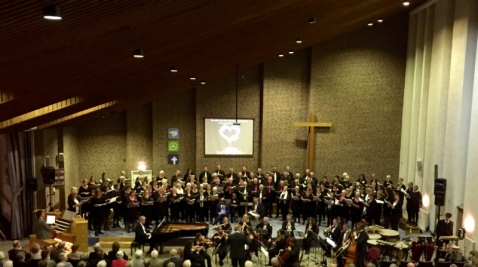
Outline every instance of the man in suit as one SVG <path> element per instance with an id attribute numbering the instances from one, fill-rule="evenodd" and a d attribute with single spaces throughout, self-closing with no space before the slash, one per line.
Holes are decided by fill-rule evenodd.
<path id="1" fill-rule="evenodd" d="M 168 265 L 168 263 L 174 263 L 175 267 L 183 267 L 183 259 L 178 256 L 177 254 L 177 250 L 175 249 L 171 249 L 170 252 L 170 258 L 164 261 L 163 266 L 163 267 L 167 267 Z"/>
<path id="2" fill-rule="evenodd" d="M 262 219 L 264 216 L 264 206 L 260 203 L 258 202 L 258 198 L 254 198 L 253 201 L 253 205 L 249 211 L 255 215 L 257 214 L 259 217 L 259 219 Z M 256 218 L 256 216 L 253 217 Z"/>
<path id="3" fill-rule="evenodd" d="M 450 242 L 447 240 L 444 241 L 440 240 L 441 235 L 442 236 L 452 236 L 453 234 L 453 222 L 451 221 L 451 217 L 452 217 L 451 213 L 446 213 L 445 215 L 445 219 L 439 221 L 437 224 L 435 232 L 436 234 L 437 245 L 440 249 L 443 245 L 443 243 L 447 244 Z"/>
<path id="4" fill-rule="evenodd" d="M 242 203 L 249 203 L 253 195 L 250 188 L 248 187 L 248 183 L 244 181 L 245 182 L 242 182 L 241 186 L 238 192 L 239 192 L 238 196 L 239 198 L 239 202 Z M 242 204 L 239 209 L 241 215 L 245 214 L 245 207 L 244 205 L 248 205 L 246 204 Z"/>
<path id="5" fill-rule="evenodd" d="M 285 219 L 282 224 L 282 228 L 284 231 L 288 231 L 291 232 L 295 230 L 295 226 L 294 223 L 291 219 L 291 215 L 287 215 L 286 217 L 286 221 Z"/>
<path id="6" fill-rule="evenodd" d="M 221 180 L 226 176 L 226 173 L 221 169 L 221 165 L 217 165 L 216 170 L 214 171 L 218 176 Z"/>
<path id="7" fill-rule="evenodd" d="M 329 238 L 337 244 L 340 242 L 341 235 L 342 231 L 342 227 L 341 226 L 338 222 L 337 219 L 333 219 L 332 224 L 330 230 L 327 235 L 328 239 Z M 331 256 L 331 252 L 332 246 L 328 243 L 326 243 L 326 248 L 327 248 L 326 252 L 326 256 Z"/>
<path id="8" fill-rule="evenodd" d="M 251 174 L 248 170 L 247 172 L 247 168 L 246 166 L 242 166 L 242 170 L 241 173 L 242 171 L 242 176 L 245 178 L 251 179 Z"/>
<path id="9" fill-rule="evenodd" d="M 345 224 L 342 224 L 342 230 L 338 239 L 338 242 L 336 242 L 336 246 L 333 249 L 335 252 L 348 240 L 350 236 L 350 232 L 348 228 L 348 226 L 345 222 Z M 344 257 L 346 253 L 342 253 L 342 255 L 337 255 L 336 262 L 337 262 L 339 267 L 343 267 L 345 263 L 343 256 Z"/>
<path id="10" fill-rule="evenodd" d="M 175 175 L 173 177 L 172 175 L 171 181 L 171 185 L 174 186 L 177 181 L 178 183 L 178 180 L 182 180 L 181 171 L 179 170 L 177 170 Z"/>
<path id="11" fill-rule="evenodd" d="M 262 221 L 256 226 L 256 231 L 262 230 L 266 229 L 267 230 L 267 234 L 262 233 L 262 240 L 267 240 L 271 239 L 272 235 L 272 227 L 269 222 L 269 218 L 268 217 L 264 217 Z"/>
<path id="12" fill-rule="evenodd" d="M 17 256 L 18 253 L 23 252 L 28 257 L 26 258 L 30 258 L 31 255 L 23 249 L 21 244 L 19 240 L 14 240 L 12 244 L 13 246 L 13 248 L 8 251 L 8 256 L 10 260 L 14 263 L 15 263 L 18 261 Z"/>
<path id="13" fill-rule="evenodd" d="M 199 181 L 201 182 L 203 181 L 203 177 L 206 177 L 207 179 L 207 183 L 211 183 L 212 179 L 212 176 L 210 172 L 208 172 L 208 168 L 209 167 L 205 166 L 204 165 L 203 170 L 199 175 Z"/>
<path id="14" fill-rule="evenodd" d="M 268 174 L 266 174 L 267 181 L 264 186 L 268 188 L 264 190 L 266 190 L 267 191 L 268 197 L 266 205 L 267 206 L 268 216 L 272 218 L 273 204 L 275 201 L 276 195 L 274 190 L 275 186 L 275 185 L 273 182 L 273 177 Z M 276 216 L 277 217 L 278 217 L 277 214 L 280 212 L 277 212 Z"/>
<path id="15" fill-rule="evenodd" d="M 226 237 L 226 244 L 229 245 L 230 249 L 231 267 L 244 267 L 245 263 L 246 256 L 245 245 L 248 244 L 249 246 L 254 238 L 252 234 L 248 236 L 241 232 L 240 233 L 241 226 L 236 224 L 235 229 L 235 233 L 232 234 Z"/>
<path id="16" fill-rule="evenodd" d="M 140 216 L 138 222 L 135 227 L 135 237 L 134 242 L 136 242 L 142 244 L 148 243 L 150 244 L 150 248 L 148 252 L 149 253 L 151 253 L 155 248 L 155 243 L 154 239 L 149 231 L 146 231 L 146 229 L 144 225 L 146 220 L 146 216 Z"/>
<path id="17" fill-rule="evenodd" d="M 216 208 L 216 212 L 218 216 L 217 216 L 214 224 L 216 224 L 222 222 L 224 217 L 228 217 L 230 212 L 229 206 L 225 205 L 225 203 L 224 198 L 222 198 Z"/>
<path id="18" fill-rule="evenodd" d="M 235 173 L 234 172 L 233 168 L 231 168 L 230 167 L 229 172 L 226 176 L 228 178 L 232 178 L 235 185 L 236 184 L 239 182 L 238 175 Z"/>
<path id="19" fill-rule="evenodd" d="M 47 224 L 46 223 L 43 218 L 43 214 L 44 214 L 43 210 L 38 210 L 36 213 L 36 218 L 37 216 L 34 226 L 35 224 L 35 233 L 37 238 L 40 239 L 49 239 L 53 238 L 53 233 L 54 227 L 52 227 Z"/>
<path id="20" fill-rule="evenodd" d="M 277 167 L 275 166 L 274 166 L 272 171 L 269 172 L 269 173 L 273 179 L 272 181 L 276 184 L 278 184 L 279 181 L 281 176 L 280 172 L 277 171 Z"/>
<path id="21" fill-rule="evenodd" d="M 369 238 L 368 234 L 364 230 L 364 225 L 362 222 L 358 222 L 356 227 L 357 231 L 355 232 L 354 233 L 354 237 L 357 244 L 358 257 L 357 260 L 357 267 L 364 267 L 364 260 L 368 250 L 367 243 L 367 242 Z"/>
<path id="22" fill-rule="evenodd" d="M 280 266 L 287 267 L 292 267 L 297 263 L 299 262 L 300 247 L 297 243 L 295 238 L 290 238 L 289 243 L 289 247 L 286 248 L 286 250 L 288 250 L 290 255 L 289 258 Z"/>
<path id="23" fill-rule="evenodd" d="M 285 220 L 287 215 L 289 212 L 289 206 L 291 198 L 291 194 L 288 190 L 288 186 L 283 185 L 283 181 L 281 181 L 279 186 L 278 189 L 281 188 L 281 194 L 280 192 L 277 201 L 279 205 L 277 206 L 280 207 L 282 218 L 283 222 Z"/>
<path id="24" fill-rule="evenodd" d="M 264 180 L 265 178 L 264 174 L 262 173 L 262 169 L 260 168 L 259 167 L 256 174 L 255 174 L 258 179 L 259 179 L 260 183 L 265 183 L 266 181 Z"/>

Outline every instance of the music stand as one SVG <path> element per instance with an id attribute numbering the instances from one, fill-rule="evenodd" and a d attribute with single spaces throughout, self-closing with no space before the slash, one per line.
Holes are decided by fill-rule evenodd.
<path id="1" fill-rule="evenodd" d="M 258 259 L 258 263 L 256 263 L 256 266 L 264 266 L 262 262 L 262 258 L 259 253 L 260 252 L 262 252 L 263 255 L 268 257 L 267 247 L 266 247 L 262 241 L 258 240 L 253 240 L 256 241 L 259 246 L 258 251 L 258 255 L 259 255 Z M 265 230 L 267 231 L 267 229 L 262 229 Z M 267 254 L 267 255 L 265 254 L 266 252 Z"/>

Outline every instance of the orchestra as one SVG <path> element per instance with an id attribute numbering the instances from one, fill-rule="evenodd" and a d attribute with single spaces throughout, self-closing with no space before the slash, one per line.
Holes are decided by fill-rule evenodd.
<path id="1" fill-rule="evenodd" d="M 395 186 L 390 175 L 386 176 L 382 185 L 373 173 L 371 181 L 367 181 L 365 175 L 361 173 L 355 181 L 346 172 L 341 177 L 337 175 L 330 183 L 326 175 L 319 181 L 309 169 L 303 175 L 299 173 L 293 174 L 288 167 L 282 174 L 275 166 L 271 171 L 263 173 L 260 167 L 256 173 L 248 171 L 246 166 L 242 166 L 241 172 L 235 173 L 232 167 L 226 175 L 219 164 L 212 174 L 205 165 L 199 175 L 195 176 L 193 170 L 189 168 L 183 176 L 179 170 L 168 180 L 164 171 L 160 171 L 158 177 L 149 178 L 141 171 L 137 177 L 127 178 L 123 171 L 115 184 L 103 174 L 99 184 L 92 175 L 89 180 L 85 179 L 79 187 L 74 189 L 69 197 L 68 209 L 88 218 L 90 227 L 94 230 L 96 236 L 103 234 L 102 230 L 109 230 L 108 221 L 110 210 L 114 212 L 113 228 L 118 228 L 122 219 L 126 231 L 131 232 L 140 215 L 145 217 L 141 231 L 154 227 L 163 222 L 174 223 L 209 223 L 215 225 L 212 229 L 216 231 L 209 240 L 199 232 L 193 242 L 188 243 L 184 249 L 185 258 L 190 259 L 194 266 L 211 267 L 211 255 L 206 251 L 210 246 L 219 259 L 219 265 L 223 267 L 225 258 L 230 251 L 227 239 L 236 225 L 239 232 L 248 237 L 252 236 L 253 240 L 246 245 L 244 258 L 249 259 L 251 254 L 258 256 L 262 244 L 268 253 L 269 264 L 272 258 L 277 257 L 279 263 L 285 266 L 293 266 L 298 259 L 296 251 L 302 249 L 308 255 L 315 244 L 321 244 L 326 256 L 330 256 L 333 249 L 337 254 L 338 266 L 344 266 L 344 257 L 347 261 L 350 253 L 344 251 L 343 246 L 351 247 L 354 243 L 359 254 L 368 250 L 367 226 L 397 231 L 403 212 L 402 207 L 405 203 L 410 226 L 416 226 L 418 221 L 418 210 L 422 204 L 421 195 L 417 186 L 410 182 L 406 188 L 403 179 L 398 179 Z M 272 236 L 273 228 L 268 219 L 274 214 L 277 219 L 281 215 L 282 223 L 276 237 Z M 319 230 L 320 225 L 325 225 L 323 236 Z M 238 217 L 242 219 L 236 224 L 234 219 Z M 297 227 L 302 223 L 305 227 Z M 361 260 L 359 256 L 354 261 Z"/>

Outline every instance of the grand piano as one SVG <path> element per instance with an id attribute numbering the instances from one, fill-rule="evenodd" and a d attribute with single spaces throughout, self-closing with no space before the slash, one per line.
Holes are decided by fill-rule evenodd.
<path id="1" fill-rule="evenodd" d="M 182 237 L 194 237 L 198 231 L 204 236 L 207 236 L 209 228 L 209 223 L 169 223 L 163 220 L 158 226 L 153 229 L 152 234 L 152 238 L 154 238 L 156 245 L 158 245 L 160 249 L 159 252 L 161 254 L 163 250 L 165 243 L 170 240 Z"/>

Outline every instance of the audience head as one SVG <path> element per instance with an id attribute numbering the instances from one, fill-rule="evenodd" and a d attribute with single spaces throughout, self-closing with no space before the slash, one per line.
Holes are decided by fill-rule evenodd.
<path id="1" fill-rule="evenodd" d="M 57 263 L 56 267 L 66 267 L 66 266 L 65 262 L 59 262 L 61 263 Z M 97 266 L 100 266 L 100 265 L 99 262 Z M 106 267 L 106 264 L 105 266 L 101 266 L 101 267 Z"/>
<path id="2" fill-rule="evenodd" d="M 77 267 L 86 267 L 86 262 L 82 260 L 77 263 Z"/>
<path id="3" fill-rule="evenodd" d="M 141 259 L 142 255 L 143 257 L 143 252 L 141 250 L 137 250 L 134 255 L 136 259 Z"/>
<path id="4" fill-rule="evenodd" d="M 234 228 L 235 231 L 238 232 L 241 230 L 241 225 L 236 225 Z"/>
<path id="5" fill-rule="evenodd" d="M 149 258 L 145 258 L 147 259 L 144 259 L 143 264 L 144 267 L 150 267 L 151 265 L 151 260 Z"/>
<path id="6" fill-rule="evenodd" d="M 45 249 L 41 252 L 41 256 L 42 260 L 47 260 L 49 259 L 50 251 L 49 249 Z"/>
<path id="7" fill-rule="evenodd" d="M 3 267 L 13 267 L 13 262 L 10 260 L 8 260 L 4 262 Z M 46 265 L 44 266 L 46 267 Z"/>
<path id="8" fill-rule="evenodd" d="M 23 251 L 21 251 L 17 253 L 16 256 L 16 260 L 19 261 L 24 261 L 25 259 L 25 252 Z"/>
<path id="9" fill-rule="evenodd" d="M 112 244 L 112 250 L 114 251 L 118 251 L 120 248 L 120 243 L 116 241 Z"/>
<path id="10" fill-rule="evenodd" d="M 452 214 L 450 213 L 446 213 L 445 215 L 445 219 L 448 221 L 450 221 L 452 216 Z"/>
<path id="11" fill-rule="evenodd" d="M 21 244 L 19 240 L 14 240 L 12 243 L 13 248 L 17 249 L 21 249 L 22 248 Z"/>
<path id="12" fill-rule="evenodd" d="M 5 255 L 3 251 L 0 251 L 0 261 L 3 261 L 5 259 Z"/>
<path id="13" fill-rule="evenodd" d="M 415 267 L 415 264 L 412 262 L 408 262 L 407 265 L 407 267 Z"/>
<path id="14" fill-rule="evenodd" d="M 171 249 L 170 252 L 170 256 L 173 257 L 177 256 L 177 250 L 175 249 Z"/>
<path id="15" fill-rule="evenodd" d="M 191 261 L 189 260 L 185 260 L 183 263 L 183 267 L 191 267 Z"/>
<path id="16" fill-rule="evenodd" d="M 105 260 L 101 260 L 97 263 L 97 267 L 107 267 L 107 264 Z M 57 264 L 57 267 L 66 267 L 64 266 L 59 266 L 59 264 Z"/>
<path id="17" fill-rule="evenodd" d="M 124 252 L 119 250 L 116 252 L 116 258 L 119 259 L 123 259 L 124 255 Z"/>
<path id="18" fill-rule="evenodd" d="M 288 214 L 286 218 L 288 220 L 286 221 L 291 221 L 291 215 Z"/>
<path id="19" fill-rule="evenodd" d="M 376 265 L 371 262 L 370 262 L 365 266 L 368 267 L 376 267 L 374 266 Z"/>
<path id="20" fill-rule="evenodd" d="M 77 252 L 80 246 L 79 244 L 76 244 L 72 245 L 71 250 L 72 248 L 72 252 Z"/>
<path id="21" fill-rule="evenodd" d="M 248 260 L 248 261 L 245 262 L 245 267 L 252 267 L 253 266 L 252 262 Z"/>
<path id="22" fill-rule="evenodd" d="M 152 251 L 151 254 L 151 258 L 155 259 L 156 258 L 158 257 L 158 252 L 156 249 Z"/>
<path id="23" fill-rule="evenodd" d="M 38 253 L 40 250 L 40 245 L 38 243 L 34 243 L 31 249 L 31 253 L 34 254 Z M 0 260 L 2 259 L 0 256 Z"/>
<path id="24" fill-rule="evenodd" d="M 68 259 L 66 253 L 63 252 L 59 254 L 59 259 L 62 261 L 67 261 Z"/>
<path id="25" fill-rule="evenodd" d="M 275 267 L 278 266 L 278 259 L 279 258 L 275 257 L 271 259 L 271 265 Z"/>
<path id="26" fill-rule="evenodd" d="M 101 250 L 96 251 L 96 256 L 97 254 L 98 259 L 100 259 L 100 260 L 104 258 L 104 254 L 103 250 L 99 249 Z"/>
<path id="27" fill-rule="evenodd" d="M 133 267 L 133 265 L 132 261 L 127 261 L 125 267 Z"/>
<path id="28" fill-rule="evenodd" d="M 101 250 L 101 247 L 99 243 L 95 243 L 93 246 L 94 251 L 97 252 L 99 250 Z"/>
<path id="29" fill-rule="evenodd" d="M 37 263 L 38 265 L 38 267 L 47 267 L 48 265 L 48 261 L 46 260 L 41 260 Z M 5 263 L 4 266 L 6 266 Z M 78 267 L 80 267 L 79 265 Z"/>
<path id="30" fill-rule="evenodd" d="M 89 255 L 85 253 L 86 254 L 81 254 L 80 256 L 80 260 L 85 262 L 85 263 L 89 261 Z"/>
<path id="31" fill-rule="evenodd" d="M 62 249 L 65 248 L 66 243 L 63 241 L 62 241 L 58 243 L 57 247 Z"/>
<path id="32" fill-rule="evenodd" d="M 396 267 L 398 266 L 394 263 L 392 263 L 392 265 L 391 263 L 389 267 Z M 407 265 L 408 265 L 408 264 L 407 263 Z"/>
<path id="33" fill-rule="evenodd" d="M 166 267 L 175 267 L 175 266 L 174 262 L 169 262 Z"/>

